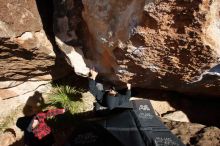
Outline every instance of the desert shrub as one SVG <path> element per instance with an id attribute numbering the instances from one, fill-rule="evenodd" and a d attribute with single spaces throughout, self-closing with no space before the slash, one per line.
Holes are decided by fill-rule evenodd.
<path id="1" fill-rule="evenodd" d="M 64 86 L 56 86 L 49 94 L 48 98 L 48 102 L 47 103 L 52 106 L 54 106 L 58 108 L 64 108 L 70 112 L 72 114 L 76 114 L 84 111 L 84 105 L 81 99 L 83 90 L 81 89 L 76 89 L 75 87 L 71 87 L 66 85 Z"/>

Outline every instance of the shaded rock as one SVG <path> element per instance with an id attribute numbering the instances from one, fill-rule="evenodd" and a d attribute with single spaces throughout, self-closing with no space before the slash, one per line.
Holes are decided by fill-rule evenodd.
<path id="1" fill-rule="evenodd" d="M 49 73 L 52 69 L 54 65 L 55 57 L 49 55 L 50 50 L 49 49 L 47 54 L 47 50 L 43 49 L 36 48 L 36 40 L 29 40 L 28 38 L 26 42 L 25 39 L 18 38 L 20 44 L 25 46 L 23 47 L 21 46 L 17 44 L 12 41 L 8 40 L 1 41 L 1 51 L 0 55 L 2 59 L 1 58 L 0 65 L 0 80 L 3 81 L 8 81 L 12 80 L 19 81 L 26 81 L 34 77 L 39 77 L 44 76 L 49 74 Z M 24 35 L 29 35 L 30 38 L 33 35 L 30 33 Z M 51 80 L 52 77 L 47 78 Z"/>
<path id="2" fill-rule="evenodd" d="M 4 1 L 1 1 L 0 7 L 1 9 L 0 20 L 0 45 L 1 49 L 0 54 L 1 59 L 0 64 L 0 81 L 26 81 L 32 78 L 43 80 L 47 80 L 56 79 L 62 77 L 71 72 L 72 71 L 67 69 L 65 63 L 61 53 L 56 56 L 54 50 L 57 48 L 52 40 L 55 38 L 49 29 L 53 30 L 52 26 L 46 28 L 45 26 L 49 26 L 42 20 L 49 19 L 49 15 L 42 16 L 41 6 L 38 1 L 33 0 L 25 1 L 8 0 Z M 65 71 L 60 70 L 60 66 L 62 66 L 62 69 L 66 69 Z M 59 63 L 56 62 L 59 60 Z"/>
<path id="3" fill-rule="evenodd" d="M 31 93 L 37 90 L 42 84 L 46 84 L 51 81 L 62 77 L 72 72 L 72 70 L 68 68 L 63 58 L 61 53 L 57 55 L 54 51 L 55 47 L 56 47 L 52 39 L 54 36 L 46 30 L 44 30 L 46 25 L 42 20 L 46 16 L 42 16 L 39 13 L 40 7 L 38 3 L 39 1 L 32 0 L 28 1 L 24 1 L 6 0 L 7 1 L 1 1 L 0 7 L 1 9 L 0 19 L 1 17 L 0 26 L 0 88 L 0 99 L 6 100 L 10 98 L 19 97 L 17 98 L 23 97 L 25 102 L 30 94 Z"/>
<path id="4" fill-rule="evenodd" d="M 55 0 L 54 3 L 54 32 L 56 36 L 56 42 L 61 51 L 66 55 L 66 58 L 69 64 L 69 65 L 73 67 L 76 74 L 84 76 L 88 76 L 89 74 L 89 69 L 86 61 L 84 57 L 84 54 L 82 50 L 82 43 L 81 39 L 83 39 L 84 38 L 79 39 L 79 36 L 76 35 L 79 30 L 83 31 L 82 20 L 81 12 L 83 7 L 81 1 L 74 1 L 70 0 L 64 1 Z"/>
<path id="5" fill-rule="evenodd" d="M 1 1 L 1 15 L 0 13 L 1 23 L 5 25 L 0 27 L 0 45 L 1 49 L 0 54 L 1 59 L 0 64 L 0 81 L 26 81 L 29 79 L 36 77 L 45 78 L 43 79 L 49 80 L 53 77 L 48 76 L 52 69 L 55 63 L 55 55 L 53 52 L 53 47 L 46 35 L 43 29 L 43 25 L 41 20 L 35 0 L 25 1 L 5 0 L 7 1 Z"/>

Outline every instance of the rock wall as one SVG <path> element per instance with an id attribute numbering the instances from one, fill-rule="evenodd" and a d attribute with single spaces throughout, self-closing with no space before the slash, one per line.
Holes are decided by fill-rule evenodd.
<path id="1" fill-rule="evenodd" d="M 176 0 L 170 0 L 166 1 L 160 0 L 122 0 L 118 1 L 114 0 L 99 0 L 95 1 L 85 0 L 81 2 L 72 0 L 67 0 L 64 2 L 55 1 L 55 34 L 64 52 L 70 49 L 79 52 L 74 45 L 78 44 L 78 49 L 81 45 L 81 58 L 76 60 L 68 53 L 72 67 L 78 68 L 79 74 L 87 75 L 88 67 L 95 66 L 105 80 L 110 80 L 122 87 L 124 82 L 131 82 L 135 87 L 175 90 L 185 92 L 206 93 L 212 95 L 220 95 L 220 85 L 219 78 L 220 74 L 219 67 L 220 47 L 218 39 L 220 36 L 220 20 L 219 12 L 220 2 L 216 0 L 186 0 L 182 1 Z M 72 63 L 77 61 L 82 63 Z"/>
<path id="2" fill-rule="evenodd" d="M 46 74 L 44 68 L 48 68 L 53 65 L 54 61 L 54 57 L 53 48 L 45 33 L 43 29 L 43 25 L 41 20 L 35 0 L 25 1 L 8 0 L 6 1 L 1 0 L 0 27 L 1 54 L 0 54 L 3 59 L 1 59 L 1 80 L 18 80 L 22 81 L 25 78 L 31 78 L 34 76 L 41 76 Z"/>
<path id="3" fill-rule="evenodd" d="M 26 96 L 24 94 L 34 91 L 39 86 L 59 77 L 68 72 L 68 71 L 63 72 L 60 68 L 61 65 L 64 70 L 65 66 L 61 62 L 60 65 L 55 65 L 55 59 L 54 46 L 51 40 L 48 35 L 48 29 L 44 29 L 47 24 L 43 23 L 43 20 L 48 19 L 46 14 L 42 16 L 40 14 L 42 11 L 42 6 L 39 1 L 31 0 L 26 1 L 8 0 L 0 0 L 0 99 L 5 99 L 14 97 L 18 96 L 22 96 L 28 97 L 28 95 Z M 50 25 L 52 31 L 54 30 Z M 51 18 L 52 21 L 52 15 Z"/>

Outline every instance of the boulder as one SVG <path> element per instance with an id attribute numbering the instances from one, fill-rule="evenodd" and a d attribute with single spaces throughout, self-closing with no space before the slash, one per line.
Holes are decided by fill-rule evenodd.
<path id="1" fill-rule="evenodd" d="M 69 59 L 70 64 L 74 67 L 76 72 L 85 76 L 88 74 L 88 67 L 95 66 L 105 80 L 110 80 L 119 86 L 124 87 L 124 82 L 130 82 L 136 87 L 174 90 L 182 92 L 207 94 L 212 95 L 220 95 L 220 84 L 219 79 L 220 74 L 219 70 L 220 44 L 218 40 L 220 36 L 220 17 L 219 15 L 220 1 L 210 1 L 186 0 L 182 1 L 176 0 L 161 1 L 155 0 L 106 0 L 104 1 L 98 0 L 94 2 L 89 0 L 75 1 L 71 0 L 61 1 L 55 0 L 54 14 L 55 34 L 60 47 Z"/>
<path id="2" fill-rule="evenodd" d="M 55 56 L 54 51 L 58 46 L 62 52 L 59 54 L 55 51 L 57 59 L 64 53 L 68 62 L 74 69 L 77 75 L 88 76 L 90 67 L 95 67 L 105 81 L 109 80 L 119 87 L 125 87 L 125 82 L 130 82 L 135 87 L 172 90 L 188 93 L 192 93 L 213 95 L 220 96 L 219 83 L 220 69 L 219 59 L 220 53 L 220 44 L 218 40 L 220 33 L 220 26 L 219 12 L 220 2 L 216 1 L 210 1 L 186 0 L 182 1 L 176 0 L 161 1 L 155 0 L 108 0 L 104 1 L 98 0 L 94 2 L 89 0 L 73 0 L 46 2 L 30 0 L 24 1 L 7 0 L 1 1 L 0 28 L 1 58 L 5 58 L 0 62 L 1 72 L 1 80 L 26 80 L 34 77 L 38 77 L 49 80 L 53 78 L 57 75 L 65 74 L 70 69 L 61 70 L 61 74 L 58 70 L 52 72 L 55 62 Z"/>

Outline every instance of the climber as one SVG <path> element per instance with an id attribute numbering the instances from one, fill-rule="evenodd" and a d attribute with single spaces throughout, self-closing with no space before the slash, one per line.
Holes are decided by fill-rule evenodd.
<path id="1" fill-rule="evenodd" d="M 115 108 L 131 108 L 131 104 L 129 101 L 129 100 L 131 96 L 131 84 L 127 83 L 127 90 L 125 95 L 120 94 L 116 91 L 114 86 L 113 86 L 108 90 L 104 90 L 103 85 L 104 84 L 98 83 L 96 82 L 96 78 L 98 74 L 94 69 L 90 69 L 89 86 L 90 92 L 95 96 L 98 103 L 102 106 L 106 107 L 111 110 Z"/>

